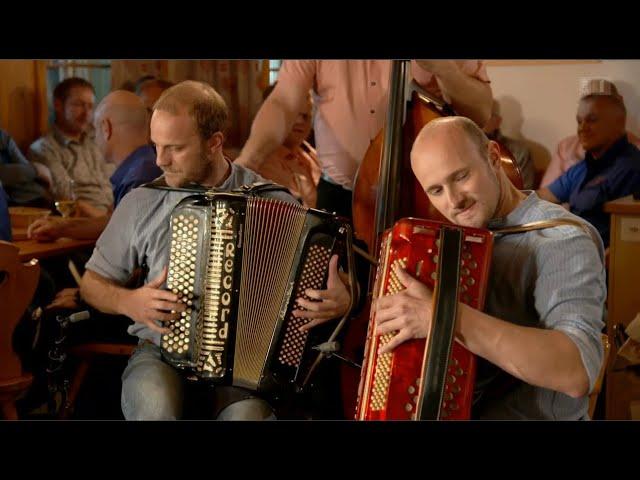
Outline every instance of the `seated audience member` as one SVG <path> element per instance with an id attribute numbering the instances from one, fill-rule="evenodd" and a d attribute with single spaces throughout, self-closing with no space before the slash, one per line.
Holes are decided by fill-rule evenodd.
<path id="1" fill-rule="evenodd" d="M 494 100 L 493 104 L 491 117 L 485 125 L 483 129 L 488 138 L 497 142 L 506 147 L 513 156 L 521 172 L 523 183 L 523 189 L 527 190 L 535 188 L 535 172 L 534 163 L 529 149 L 525 142 L 508 137 L 503 134 L 500 129 L 502 118 L 500 114 L 500 107 L 498 102 Z"/>
<path id="2" fill-rule="evenodd" d="M 50 132 L 37 140 L 30 146 L 27 157 L 33 162 L 43 164 L 49 168 L 52 177 L 51 190 L 55 200 L 76 198 L 79 204 L 86 207 L 80 209 L 85 215 L 94 216 L 104 215 L 113 208 L 113 197 L 109 180 L 109 168 L 106 164 L 95 143 L 89 134 L 94 106 L 95 94 L 93 86 L 84 79 L 74 77 L 65 80 L 58 84 L 53 92 L 55 116 L 55 121 Z"/>
<path id="3" fill-rule="evenodd" d="M 574 134 L 563 139 L 558 143 L 548 166 L 540 183 L 540 187 L 546 187 L 552 183 L 559 177 L 584 158 L 585 152 L 578 135 Z M 618 92 L 614 84 L 605 80 L 599 80 L 595 79 L 586 83 L 581 92 L 581 97 L 590 95 L 603 94 L 607 92 Z M 640 148 L 640 138 L 630 132 L 627 132 L 628 141 Z"/>
<path id="4" fill-rule="evenodd" d="M 258 169 L 260 175 L 288 188 L 292 195 L 301 200 L 306 207 L 316 208 L 317 187 L 321 174 L 315 151 L 305 141 L 311 130 L 311 117 L 312 107 L 311 98 L 309 94 L 308 101 L 298 116 L 283 144 L 268 156 Z M 265 100 L 276 86 L 274 85 L 266 89 L 263 96 Z"/>
<path id="5" fill-rule="evenodd" d="M 141 98 L 147 110 L 151 113 L 153 106 L 163 92 L 174 84 L 172 82 L 150 76 L 142 81 L 142 79 L 137 82 L 135 93 Z"/>
<path id="6" fill-rule="evenodd" d="M 568 203 L 571 212 L 585 219 L 597 228 L 606 248 L 609 244 L 610 222 L 610 214 L 605 212 L 603 208 L 605 203 L 628 195 L 640 189 L 640 151 L 636 146 L 629 142 L 625 128 L 626 118 L 626 110 L 623 100 L 613 85 L 609 83 L 611 87 L 583 97 L 579 102 L 577 116 L 579 141 L 586 153 L 584 158 L 549 185 L 538 190 L 538 194 L 541 198 L 556 203 Z"/>
<path id="7" fill-rule="evenodd" d="M 94 120 L 96 135 L 96 143 L 105 160 L 117 167 L 111 178 L 111 184 L 113 189 L 114 207 L 117 207 L 121 199 L 131 190 L 160 176 L 162 172 L 155 162 L 156 157 L 154 148 L 149 144 L 149 118 L 145 107 L 141 99 L 131 92 L 120 90 L 108 94 L 97 107 Z M 29 229 L 29 236 L 38 240 L 51 240 L 61 237 L 84 239 L 97 239 L 107 224 L 110 215 L 94 218 L 77 218 L 45 217 L 34 222 Z"/>
<path id="8" fill-rule="evenodd" d="M 51 186 L 52 181 L 49 169 L 40 163 L 30 163 L 24 156 L 11 136 L 5 130 L 0 130 L 0 179 L 8 196 L 9 205 L 28 206 L 34 207 L 51 208 L 51 203 L 47 189 Z"/>

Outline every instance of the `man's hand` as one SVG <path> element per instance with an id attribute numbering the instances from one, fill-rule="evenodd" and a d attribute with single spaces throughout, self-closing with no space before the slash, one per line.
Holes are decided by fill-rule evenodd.
<path id="1" fill-rule="evenodd" d="M 397 331 L 393 338 L 380 350 L 380 354 L 390 352 L 402 343 L 410 339 L 425 338 L 429 331 L 431 325 L 433 296 L 428 287 L 410 275 L 403 269 L 396 267 L 395 271 L 401 283 L 407 288 L 396 294 L 380 297 L 375 304 L 375 309 L 377 328 L 377 334 L 381 335 Z"/>
<path id="2" fill-rule="evenodd" d="M 80 304 L 78 303 L 79 297 L 79 288 L 66 288 L 57 293 L 55 298 L 52 303 L 46 306 L 45 310 L 54 309 L 76 309 L 80 307 Z"/>
<path id="3" fill-rule="evenodd" d="M 158 326 L 155 321 L 165 322 L 180 319 L 180 312 L 186 311 L 186 305 L 178 301 L 178 296 L 170 291 L 159 289 L 167 277 L 167 267 L 164 267 L 162 273 L 155 279 L 143 286 L 137 289 L 131 290 L 127 293 L 121 307 L 124 314 L 136 322 L 144 324 L 153 330 L 165 334 L 170 333 L 170 329 Z"/>
<path id="4" fill-rule="evenodd" d="M 348 279 L 343 277 L 338 270 L 338 256 L 334 254 L 330 260 L 328 277 L 326 290 L 322 290 L 306 289 L 305 295 L 317 301 L 308 300 L 301 297 L 296 300 L 298 305 L 306 310 L 298 309 L 293 312 L 294 317 L 310 319 L 311 320 L 300 328 L 300 331 L 306 331 L 316 326 L 335 318 L 341 317 L 347 312 L 350 302 L 350 293 L 347 287 L 348 283 Z"/>
<path id="5" fill-rule="evenodd" d="M 47 216 L 36 220 L 28 227 L 27 232 L 28 238 L 36 240 L 40 242 L 49 242 L 65 236 L 65 231 L 73 220 L 72 219 L 59 217 Z"/>

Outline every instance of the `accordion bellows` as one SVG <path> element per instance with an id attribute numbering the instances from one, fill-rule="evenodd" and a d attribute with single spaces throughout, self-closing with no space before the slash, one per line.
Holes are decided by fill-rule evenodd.
<path id="1" fill-rule="evenodd" d="M 190 196 L 181 201 L 173 211 L 170 219 L 171 239 L 167 285 L 187 306 L 180 319 L 168 325 L 172 332 L 161 337 L 161 350 L 166 361 L 175 367 L 189 370 L 198 377 L 259 391 L 266 391 L 277 385 L 298 383 L 306 374 L 312 353 L 311 348 L 316 342 L 315 333 L 301 333 L 298 328 L 308 320 L 292 316 L 296 298 L 303 297 L 306 288 L 322 289 L 327 276 L 331 253 L 339 253 L 344 244 L 340 239 L 345 232 L 342 221 L 334 215 L 278 200 L 238 194 L 216 193 Z"/>

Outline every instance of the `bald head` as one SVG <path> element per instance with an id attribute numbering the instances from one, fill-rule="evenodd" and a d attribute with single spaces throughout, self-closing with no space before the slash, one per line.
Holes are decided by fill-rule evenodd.
<path id="1" fill-rule="evenodd" d="M 412 162 L 414 157 L 414 150 L 421 150 L 426 146 L 435 142 L 446 142 L 458 145 L 461 141 L 465 146 L 473 145 L 482 156 L 486 156 L 489 140 L 482 130 L 472 121 L 465 117 L 445 117 L 431 121 L 421 130 L 414 143 L 411 154 Z"/>
<path id="2" fill-rule="evenodd" d="M 122 161 L 134 150 L 149 143 L 149 115 L 141 99 L 131 92 L 123 90 L 117 90 L 108 94 L 99 104 L 94 115 L 94 121 L 96 133 L 96 143 L 107 161 L 118 164 Z"/>
<path id="3" fill-rule="evenodd" d="M 108 118 L 114 126 L 126 125 L 128 128 L 140 131 L 146 131 L 148 127 L 148 113 L 141 99 L 133 93 L 125 90 L 117 90 L 108 94 L 99 104 L 95 112 L 96 123 Z"/>

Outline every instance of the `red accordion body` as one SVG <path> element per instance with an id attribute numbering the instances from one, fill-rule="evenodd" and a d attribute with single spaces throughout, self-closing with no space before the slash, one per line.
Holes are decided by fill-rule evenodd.
<path id="1" fill-rule="evenodd" d="M 375 324 L 375 314 L 372 309 L 369 324 L 358 399 L 356 418 L 362 420 L 403 420 L 416 419 L 419 400 L 422 393 L 421 386 L 426 340 L 422 339 L 408 341 L 397 347 L 393 352 L 379 355 L 379 349 L 392 338 L 393 334 L 377 335 Z M 446 224 L 435 221 L 406 218 L 401 220 L 383 234 L 373 295 L 375 298 L 396 293 L 404 289 L 393 271 L 393 266 L 397 264 L 432 289 L 436 286 L 440 243 L 440 229 Z M 479 310 L 483 310 L 493 244 L 493 234 L 487 230 L 455 226 L 463 231 L 459 293 L 459 301 Z M 454 340 L 448 366 L 440 415 L 442 419 L 470 419 L 476 364 L 475 356 Z"/>

